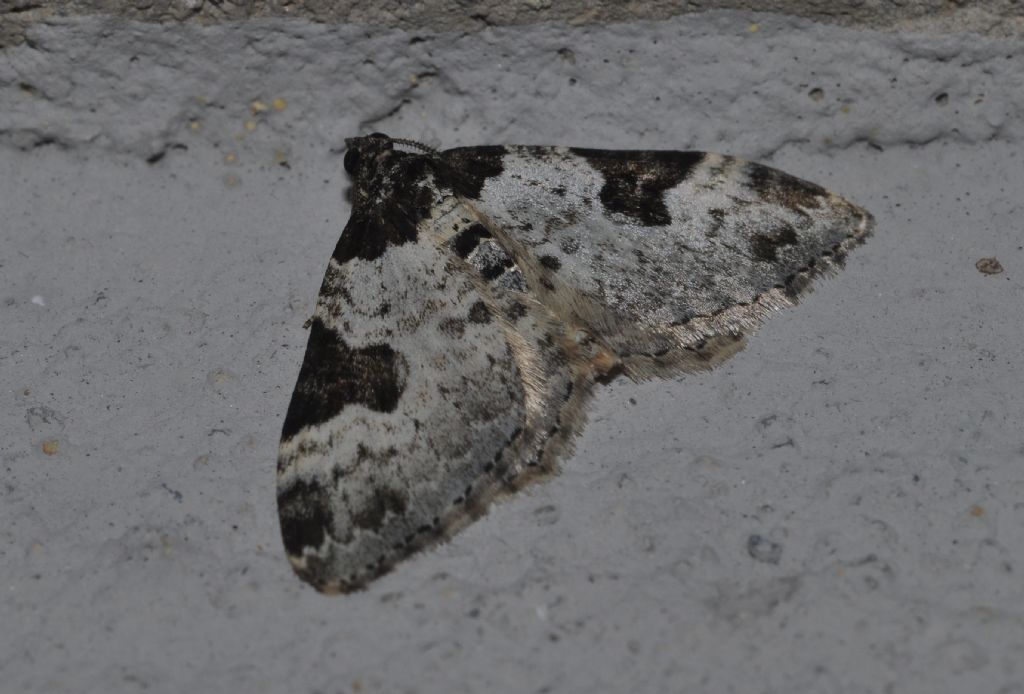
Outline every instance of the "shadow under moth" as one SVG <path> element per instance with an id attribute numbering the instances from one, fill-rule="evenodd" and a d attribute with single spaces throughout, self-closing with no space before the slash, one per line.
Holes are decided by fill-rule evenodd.
<path id="1" fill-rule="evenodd" d="M 623 375 L 638 381 L 710 368 L 741 349 L 748 334 L 775 310 L 795 303 L 814 278 L 835 270 L 872 229 L 871 214 L 816 185 L 762 165 L 708 152 L 626 151 L 537 146 L 479 146 L 436 151 L 416 143 L 376 134 L 348 139 L 344 167 L 354 180 L 352 214 L 330 259 L 311 322 L 308 345 L 284 423 L 277 470 L 279 515 L 284 545 L 297 574 L 322 592 L 347 592 L 361 588 L 412 553 L 443 540 L 483 514 L 493 500 L 556 470 L 584 423 L 586 404 L 596 384 Z"/>

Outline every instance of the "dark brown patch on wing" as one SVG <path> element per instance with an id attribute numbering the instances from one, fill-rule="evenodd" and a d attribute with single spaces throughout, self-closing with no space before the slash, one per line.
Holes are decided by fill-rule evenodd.
<path id="1" fill-rule="evenodd" d="M 373 260 L 381 256 L 389 246 L 411 243 L 417 239 L 417 224 L 428 216 L 435 197 L 429 183 L 430 160 L 426 157 L 395 152 L 376 169 L 359 178 L 359 185 L 365 189 L 357 191 L 352 215 L 341 236 L 332 256 L 340 265 L 356 257 L 366 260 Z M 365 205 L 362 200 L 382 198 L 386 199 L 381 204 Z"/>
<path id="2" fill-rule="evenodd" d="M 797 234 L 791 225 L 783 225 L 779 229 L 769 232 L 763 232 L 755 233 L 751 238 L 750 243 L 752 256 L 759 261 L 768 262 L 773 262 L 778 259 L 777 252 L 780 247 L 795 245 L 798 241 Z"/>
<path id="3" fill-rule="evenodd" d="M 572 152 L 587 159 L 591 166 L 602 174 L 604 181 L 599 197 L 606 211 L 624 215 L 645 226 L 667 226 L 672 220 L 664 201 L 664 193 L 685 180 L 693 169 L 703 158 L 705 154 L 698 152 L 655 151 L 615 151 L 573 148 Z"/>
<path id="4" fill-rule="evenodd" d="M 476 301 L 471 307 L 468 313 L 468 320 L 473 323 L 479 324 L 488 323 L 491 321 L 491 312 L 483 301 Z"/>
<path id="5" fill-rule="evenodd" d="M 514 301 L 507 309 L 506 314 L 510 321 L 514 322 L 516 321 L 527 313 L 527 307 L 522 303 L 518 301 Z"/>
<path id="6" fill-rule="evenodd" d="M 476 223 L 461 232 L 452 240 L 452 246 L 456 252 L 461 258 L 465 258 L 476 249 L 482 239 L 491 238 L 491 233 L 481 225 Z"/>
<path id="7" fill-rule="evenodd" d="M 354 526 L 369 530 L 375 530 L 380 528 L 386 515 L 390 512 L 395 515 L 404 515 L 407 505 L 406 497 L 396 490 L 388 488 L 375 488 L 373 492 L 373 496 L 364 507 L 352 515 L 352 522 Z"/>
<path id="8" fill-rule="evenodd" d="M 549 270 L 556 271 L 561 268 L 561 262 L 555 255 L 544 255 L 539 258 L 540 264 Z"/>
<path id="9" fill-rule="evenodd" d="M 460 196 L 479 200 L 481 191 L 487 180 L 502 173 L 504 169 L 503 158 L 507 151 L 504 146 L 480 146 L 450 149 L 440 153 L 441 160 L 449 167 L 445 171 L 445 182 Z"/>
<path id="10" fill-rule="evenodd" d="M 292 485 L 278 493 L 278 509 L 283 542 L 289 555 L 301 556 L 304 547 L 317 548 L 321 546 L 328 531 L 333 526 L 333 515 L 331 510 L 329 494 L 317 481 L 296 480 Z"/>
<path id="11" fill-rule="evenodd" d="M 355 349 L 348 346 L 335 331 L 327 329 L 318 317 L 311 324 L 309 341 L 294 393 L 283 426 L 282 440 L 288 440 L 304 427 L 329 420 L 349 404 L 360 404 L 376 411 L 385 412 L 393 411 L 405 387 L 405 380 L 408 369 L 405 358 L 384 343 Z"/>
<path id="12" fill-rule="evenodd" d="M 821 198 L 828 195 L 825 189 L 815 184 L 766 166 L 748 162 L 746 170 L 750 186 L 762 199 L 778 203 L 796 212 L 801 212 L 805 209 L 818 209 L 822 203 Z"/>

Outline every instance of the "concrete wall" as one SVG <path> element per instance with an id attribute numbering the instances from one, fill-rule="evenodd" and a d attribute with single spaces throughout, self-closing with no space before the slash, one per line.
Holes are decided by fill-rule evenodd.
<path id="1" fill-rule="evenodd" d="M 0 55 L 0 690 L 14 692 L 572 693 L 576 692 L 939 693 L 1024 691 L 1024 380 L 1024 195 L 1024 47 L 1010 20 L 996 28 L 983 7 L 1015 12 L 1013 3 L 851 3 L 843 25 L 791 15 L 724 10 L 643 21 L 540 3 L 434 13 L 434 5 L 346 6 L 346 22 L 310 22 L 328 11 L 280 5 L 275 17 L 255 3 L 244 12 L 226 2 L 174 6 L 78 4 L 5 13 L 7 45 Z M 362 594 L 323 597 L 295 578 L 281 548 L 275 504 L 275 449 L 308 334 L 304 328 L 329 256 L 350 212 L 342 160 L 344 137 L 375 130 L 440 146 L 507 143 L 712 150 L 764 161 L 847 196 L 876 215 L 878 230 L 838 276 L 768 322 L 743 351 L 717 370 L 668 381 L 614 382 L 597 397 L 585 432 L 559 476 L 503 503 L 448 544 L 410 560 Z M 631 12 L 647 17 L 671 15 L 674 6 L 630 2 Z M 801 15 L 838 6 L 823 2 L 793 4 Z"/>
<path id="2" fill-rule="evenodd" d="M 43 4 L 29 0 L 5 0 L 0 10 L 0 47 L 23 41 L 26 26 L 55 17 L 107 14 L 142 21 L 212 23 L 261 17 L 293 17 L 328 23 L 348 22 L 409 30 L 475 31 L 488 26 L 501 26 L 548 21 L 564 21 L 574 25 L 663 18 L 718 9 L 730 9 L 782 13 L 845 25 L 890 30 L 973 31 L 992 35 L 1019 35 L 1024 27 L 1024 5 L 1014 0 L 919 0 L 899 2 L 888 0 L 638 0 L 631 2 L 572 0 L 479 1 L 439 0 L 412 2 L 405 0 L 343 0 L 339 2 L 270 0 L 235 2 L 228 0 L 139 0 L 127 3 L 121 0 L 66 0 Z"/>

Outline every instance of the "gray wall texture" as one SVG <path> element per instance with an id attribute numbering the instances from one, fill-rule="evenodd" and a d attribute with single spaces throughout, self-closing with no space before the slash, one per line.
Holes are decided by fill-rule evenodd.
<path id="1" fill-rule="evenodd" d="M 390 4 L 394 21 L 353 23 L 313 22 L 247 4 L 244 21 L 212 21 L 239 10 L 229 2 L 188 4 L 196 19 L 164 24 L 93 12 L 109 6 L 22 7 L 22 33 L 0 53 L 0 465 L 0 690 L 7 692 L 661 692 L 1024 693 L 1024 375 L 1024 194 L 1024 50 L 1018 38 L 839 26 L 793 16 L 721 11 L 648 20 L 567 22 L 566 7 L 536 3 L 539 22 L 496 27 L 463 16 L 451 27 L 397 20 L 409 6 Z M 577 449 L 560 476 L 499 505 L 449 544 L 410 560 L 360 594 L 325 598 L 294 578 L 280 545 L 273 491 L 277 438 L 307 338 L 304 329 L 328 256 L 349 213 L 341 157 L 344 136 L 375 130 L 443 146 L 507 142 L 715 150 L 764 161 L 829 187 L 874 212 L 877 233 L 837 277 L 768 323 L 741 353 L 715 372 L 637 385 L 619 380 L 601 392 Z M 169 6 L 144 2 L 129 14 L 151 20 Z M 962 18 L 982 5 L 964 2 L 943 12 Z M 975 264 L 994 256 L 1003 270 L 989 275 Z M 906 20 L 932 5 L 906 3 Z"/>
<path id="2" fill-rule="evenodd" d="M 315 22 L 333 23 L 346 22 L 416 31 L 477 31 L 486 27 L 561 21 L 574 25 L 671 18 L 678 15 L 725 9 L 781 13 L 847 25 L 894 30 L 966 30 L 1000 36 L 1020 35 L 1024 27 L 1024 6 L 1017 0 L 789 0 L 597 0 L 423 0 L 415 3 L 408 0 L 149 0 L 62 0 L 40 3 L 35 0 L 1 0 L 0 5 L 0 47 L 24 40 L 24 30 L 35 22 L 60 17 L 102 14 L 149 22 L 192 22 L 204 25 L 225 21 L 269 17 L 303 18 Z"/>

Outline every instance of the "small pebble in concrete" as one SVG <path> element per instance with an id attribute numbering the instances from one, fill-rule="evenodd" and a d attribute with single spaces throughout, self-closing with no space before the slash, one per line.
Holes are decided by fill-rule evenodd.
<path id="1" fill-rule="evenodd" d="M 1003 273 L 1003 267 L 996 257 L 986 257 L 980 259 L 976 262 L 975 266 L 981 273 L 991 275 Z"/>

